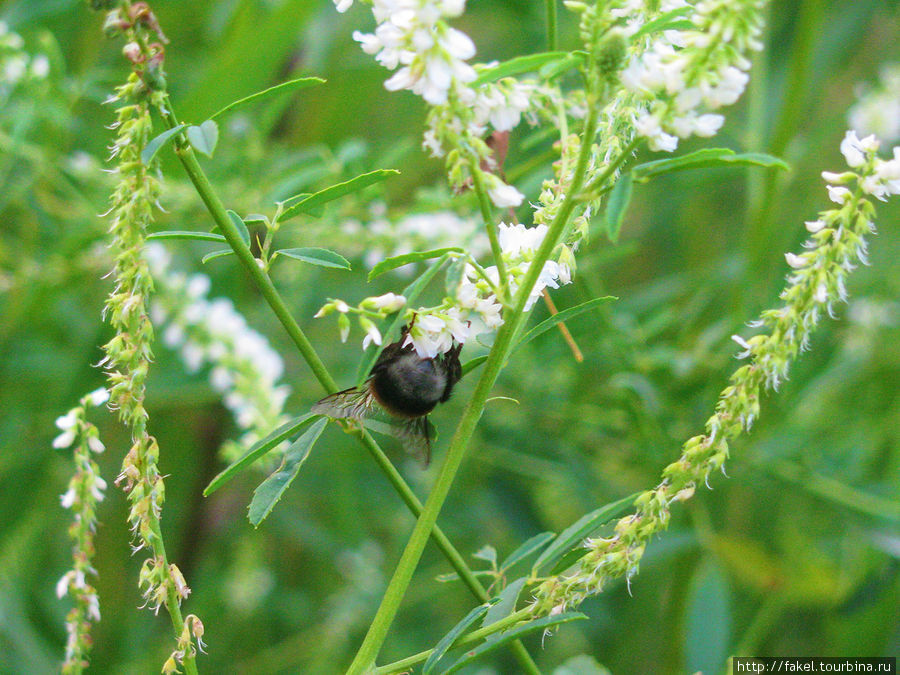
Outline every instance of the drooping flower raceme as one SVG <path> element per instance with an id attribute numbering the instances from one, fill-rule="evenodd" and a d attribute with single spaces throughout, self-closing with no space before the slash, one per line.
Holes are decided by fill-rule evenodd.
<path id="1" fill-rule="evenodd" d="M 57 597 L 70 594 L 76 603 L 66 616 L 66 630 L 67 636 L 65 658 L 62 668 L 62 673 L 78 673 L 88 666 L 87 657 L 91 646 L 90 623 L 100 621 L 99 596 L 87 579 L 97 572 L 92 566 L 97 505 L 102 501 L 107 486 L 92 455 L 102 453 L 105 448 L 99 437 L 97 428 L 85 419 L 88 406 L 100 406 L 107 402 L 109 395 L 106 389 L 101 388 L 81 398 L 78 406 L 56 420 L 56 426 L 62 431 L 53 441 L 53 448 L 64 449 L 74 445 L 75 472 L 60 500 L 62 507 L 73 511 L 74 519 L 69 528 L 69 535 L 73 542 L 73 568 L 62 576 L 56 586 Z"/>
<path id="2" fill-rule="evenodd" d="M 714 415 L 707 420 L 705 432 L 685 442 L 680 458 L 665 468 L 661 484 L 641 494 L 635 502 L 636 512 L 619 520 L 611 537 L 587 539 L 584 554 L 574 572 L 548 577 L 537 587 L 532 607 L 536 615 L 558 613 L 601 591 L 609 580 L 623 576 L 629 581 L 637 572 L 645 547 L 653 536 L 668 526 L 671 504 L 691 498 L 697 485 L 708 481 L 709 474 L 722 468 L 729 454 L 729 444 L 743 431 L 749 430 L 759 414 L 762 390 L 776 387 L 787 378 L 792 361 L 809 346 L 810 333 L 825 314 L 833 316 L 835 304 L 847 300 L 846 277 L 858 263 L 867 261 L 866 237 L 874 231 L 874 206 L 869 197 L 883 198 L 900 193 L 900 148 L 894 148 L 892 160 L 877 158 L 878 141 L 873 137 L 860 139 L 850 130 L 840 148 L 852 171 L 824 174 L 830 198 L 837 206 L 805 224 L 810 236 L 802 253 L 785 255 L 791 271 L 781 298 L 783 306 L 765 311 L 750 325 L 767 331 L 749 338 L 733 336 L 742 349 L 738 357 L 750 360 L 732 375 L 730 385 L 722 391 Z"/>
<path id="3" fill-rule="evenodd" d="M 263 336 L 248 326 L 245 319 L 235 309 L 230 300 L 223 298 L 207 299 L 211 280 L 201 273 L 188 277 L 171 269 L 171 257 L 162 245 L 154 243 L 147 246 L 148 262 L 156 284 L 156 292 L 151 308 L 151 317 L 155 326 L 162 327 L 163 342 L 169 347 L 177 350 L 188 370 L 193 373 L 208 364 L 212 366 L 209 378 L 211 386 L 223 395 L 223 402 L 233 414 L 238 425 L 245 432 L 238 443 L 227 442 L 222 448 L 226 458 L 234 459 L 244 450 L 284 421 L 283 406 L 290 391 L 289 386 L 277 383 L 284 370 L 282 359 Z"/>
<path id="4" fill-rule="evenodd" d="M 715 135 L 725 119 L 719 114 L 708 112 L 734 103 L 743 92 L 749 78 L 747 72 L 750 67 L 749 53 L 762 49 L 760 39 L 762 18 L 761 13 L 766 0 L 701 0 L 689 16 L 695 27 L 673 35 L 674 31 L 669 31 L 646 52 L 631 61 L 622 73 L 622 84 L 645 100 L 645 109 L 639 113 L 635 122 L 637 133 L 647 139 L 651 150 L 672 152 L 677 147 L 678 139 L 695 135 L 706 137 Z"/>
<path id="5" fill-rule="evenodd" d="M 491 148 L 482 139 L 489 120 L 497 130 L 504 131 L 518 123 L 522 112 L 529 106 L 526 90 L 517 89 L 513 82 L 477 90 L 471 86 L 478 74 L 468 62 L 475 54 L 475 45 L 466 34 L 450 26 L 446 20 L 463 14 L 465 0 L 374 0 L 372 10 L 377 25 L 373 33 L 354 32 L 353 38 L 384 67 L 396 71 L 384 84 L 389 91 L 407 89 L 420 96 L 431 106 L 424 146 L 436 156 L 446 156 L 451 184 L 458 188 L 464 187 L 474 172 L 480 172 L 482 162 L 490 166 L 493 160 Z M 488 193 L 496 205 L 502 207 L 517 206 L 523 202 L 524 195 L 492 173 L 485 173 Z M 345 11 L 353 1 L 337 0 L 338 11 Z"/>

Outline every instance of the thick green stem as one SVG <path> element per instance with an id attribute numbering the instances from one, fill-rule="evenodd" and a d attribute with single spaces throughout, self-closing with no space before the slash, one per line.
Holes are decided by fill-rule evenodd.
<path id="1" fill-rule="evenodd" d="M 485 403 L 508 356 L 515 336 L 525 319 L 524 309 L 532 289 L 563 232 L 577 202 L 574 195 L 580 192 L 587 167 L 596 126 L 598 105 L 591 105 L 585 124 L 582 147 L 570 187 L 516 294 L 514 307 L 499 330 L 481 376 L 460 420 L 435 483 L 403 553 L 365 638 L 348 670 L 348 675 L 360 675 L 374 668 L 375 661 L 415 570 L 427 540 L 456 475 L 476 426 L 483 412 Z"/>
<path id="2" fill-rule="evenodd" d="M 548 48 L 548 51 L 556 51 L 558 48 L 557 5 L 556 0 L 545 0 Z"/>
<path id="3" fill-rule="evenodd" d="M 339 388 L 306 336 L 295 320 L 266 272 L 260 267 L 229 217 L 224 206 L 203 171 L 190 145 L 183 141 L 176 151 L 189 177 L 214 220 L 224 236 L 312 370 L 314 375 L 328 394 L 336 392 Z M 423 513 L 423 506 L 412 490 L 374 439 L 364 430 L 359 430 L 354 433 L 370 453 L 410 511 L 418 518 Z M 430 535 L 465 585 L 479 601 L 486 602 L 490 596 L 468 566 L 462 556 L 439 527 L 434 523 Z M 539 675 L 539 671 L 525 648 L 519 640 L 512 645 L 513 652 L 525 672 L 531 675 Z M 172 110 L 171 102 L 166 98 L 165 111 L 160 111 L 167 128 L 174 128 L 178 122 Z"/>
<path id="4" fill-rule="evenodd" d="M 501 632 L 528 618 L 530 614 L 530 608 L 524 608 L 500 620 L 460 637 L 452 646 L 456 648 L 478 643 L 487 636 Z M 401 660 L 374 669 L 373 675 L 390 675 L 408 672 L 411 667 L 428 659 L 434 650 L 427 650 Z"/>

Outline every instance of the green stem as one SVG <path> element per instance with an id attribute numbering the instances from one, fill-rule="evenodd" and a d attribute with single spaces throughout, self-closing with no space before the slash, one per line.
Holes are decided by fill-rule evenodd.
<path id="1" fill-rule="evenodd" d="M 498 235 L 498 225 L 494 222 L 491 205 L 485 189 L 480 168 L 474 167 L 472 171 L 474 190 L 477 196 L 481 213 L 487 232 L 494 261 L 497 268 L 502 296 L 497 298 L 505 306 L 509 297 L 509 291 L 507 274 Z"/>
<path id="2" fill-rule="evenodd" d="M 184 629 L 184 623 L 180 608 L 180 599 L 169 574 L 169 566 L 159 521 L 150 511 L 151 528 L 155 541 L 150 541 L 154 553 L 165 567 L 167 580 L 166 587 L 167 596 L 166 601 L 166 608 L 170 616 L 175 634 L 176 641 L 180 641 L 181 636 Z M 182 661 L 186 675 L 199 675 L 194 655 L 186 652 Z"/>
<path id="3" fill-rule="evenodd" d="M 484 638 L 490 635 L 498 633 L 511 627 L 522 620 L 529 618 L 530 608 L 524 608 L 511 614 L 504 618 L 465 635 L 453 643 L 452 647 L 463 647 L 480 642 Z M 434 650 L 427 650 L 387 665 L 375 668 L 372 675 L 391 675 L 398 673 L 408 672 L 411 667 L 428 659 Z"/>
<path id="4" fill-rule="evenodd" d="M 556 0 L 545 0 L 547 29 L 548 51 L 556 51 L 558 48 L 558 38 L 557 5 Z"/>
<path id="5" fill-rule="evenodd" d="M 581 150 L 571 185 L 542 243 L 530 265 L 515 298 L 515 305 L 508 318 L 500 328 L 477 385 L 464 411 L 450 444 L 442 467 L 393 575 L 380 605 L 365 637 L 348 671 L 348 675 L 359 675 L 371 670 L 414 572 L 428 538 L 458 470 L 476 426 L 483 412 L 485 403 L 513 344 L 512 340 L 525 319 L 524 309 L 532 289 L 563 232 L 576 203 L 573 196 L 580 191 L 587 168 L 596 127 L 598 106 L 590 105 L 586 121 Z"/>
<path id="6" fill-rule="evenodd" d="M 176 148 L 176 152 L 198 193 L 224 236 L 312 370 L 315 377 L 329 394 L 336 392 L 339 388 L 307 338 L 291 314 L 267 273 L 261 269 L 228 216 L 224 206 L 203 171 L 190 145 L 185 141 Z M 354 433 L 370 453 L 410 511 L 418 518 L 423 513 L 423 506 L 412 490 L 374 439 L 364 430 L 359 430 Z M 429 534 L 467 587 L 479 601 L 486 602 L 490 596 L 472 572 L 461 555 L 439 527 L 434 523 Z M 512 646 L 513 652 L 523 669 L 531 675 L 540 675 L 525 647 L 517 640 Z M 171 129 L 178 125 L 171 103 L 166 96 L 165 111 L 159 111 L 166 126 Z"/>

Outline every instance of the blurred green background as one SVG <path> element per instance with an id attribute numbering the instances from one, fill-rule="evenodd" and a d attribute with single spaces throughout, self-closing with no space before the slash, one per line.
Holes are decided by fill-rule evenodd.
<path id="1" fill-rule="evenodd" d="M 900 13 L 892 0 L 776 0 L 750 88 L 712 145 L 771 152 L 790 161 L 794 171 L 774 177 L 738 170 L 686 171 L 637 188 L 618 246 L 596 234 L 581 253 L 575 283 L 553 294 L 561 309 L 610 292 L 621 300 L 569 324 L 586 360 L 578 365 L 555 330 L 515 354 L 495 393 L 519 399 L 490 404 L 439 523 L 466 557 L 488 543 L 505 556 L 532 534 L 560 530 L 593 508 L 654 484 L 686 438 L 699 432 L 736 363 L 731 335 L 776 299 L 787 269 L 782 254 L 799 248 L 807 221 L 829 205 L 819 172 L 844 167 L 838 148 L 858 83 L 875 81 L 881 63 L 900 59 Z M 582 607 L 592 618 L 527 643 L 545 672 L 583 653 L 616 673 L 722 673 L 728 654 L 896 656 L 900 651 L 900 229 L 900 206 L 881 205 L 869 266 L 854 273 L 839 321 L 825 321 L 779 393 L 766 398 L 758 425 L 734 446 L 727 473 L 675 513 L 669 530 L 650 547 L 630 591 L 618 584 Z M 103 218 L 112 180 L 101 171 L 114 111 L 101 103 L 126 73 L 120 42 L 102 38 L 102 18 L 77 0 L 18 0 L 0 5 L 0 19 L 25 38 L 25 50 L 50 56 L 49 78 L 0 93 L 0 558 L 0 672 L 52 673 L 62 659 L 68 599 L 57 600 L 53 585 L 71 565 L 67 513 L 58 503 L 72 470 L 71 451 L 53 451 L 54 419 L 103 382 L 100 347 L 110 335 L 99 314 L 110 285 Z M 239 432 L 202 371 L 192 375 L 160 342 L 149 382 L 150 431 L 159 438 L 168 488 L 163 520 L 168 550 L 194 590 L 184 607 L 204 620 L 210 655 L 200 658 L 201 672 L 336 673 L 350 661 L 412 526 L 412 519 L 367 455 L 349 438 L 329 428 L 283 501 L 257 531 L 246 520 L 246 505 L 263 474 L 249 471 L 207 500 L 199 493 L 222 465 L 217 448 Z M 275 199 L 320 188 L 374 168 L 398 167 L 404 174 L 365 195 L 385 200 L 391 217 L 415 207 L 475 211 L 468 198 L 449 198 L 439 164 L 419 149 L 424 106 L 409 92 L 390 94 L 381 86 L 387 75 L 349 38 L 354 29 L 371 30 L 371 14 L 358 5 L 342 16 L 325 0 L 239 0 L 183 2 L 156 0 L 153 7 L 168 38 L 167 77 L 179 117 L 197 122 L 231 101 L 302 73 L 324 76 L 329 84 L 259 107 L 223 126 L 217 157 L 203 163 L 228 206 L 242 213 L 270 211 Z M 94 629 L 93 672 L 157 673 L 173 645 L 168 619 L 137 608 L 140 555 L 130 555 L 123 494 L 111 485 L 100 509 L 96 564 L 103 619 Z M 345 217 L 366 218 L 366 202 L 360 197 L 335 203 L 320 220 L 286 229 L 281 242 L 332 247 L 355 260 L 352 274 L 292 265 L 275 271 L 276 282 L 340 383 L 351 384 L 360 353 L 356 335 L 341 345 L 333 322 L 311 319 L 327 295 L 352 300 L 405 286 L 404 278 L 389 275 L 366 287 L 361 253 L 335 230 Z M 227 296 L 285 358 L 289 413 L 302 414 L 322 392 L 233 258 L 199 265 L 209 246 L 166 241 L 180 269 L 210 274 L 213 296 Z M 381 657 L 386 662 L 432 646 L 475 603 L 459 584 L 433 581 L 450 568 L 429 546 Z M 542 2 L 473 0 L 457 26 L 474 37 L 480 62 L 545 50 Z M 159 229 L 208 229 L 212 223 L 168 151 Z M 465 379 L 452 400 L 431 417 L 441 433 L 434 464 L 425 472 L 388 439 L 384 445 L 423 498 L 474 378 Z M 108 450 L 98 460 L 111 484 L 127 446 L 127 435 L 109 413 L 92 412 Z M 468 673 L 517 673 L 509 654 L 499 654 Z M 534 200 L 547 162 L 517 183 Z M 530 131 L 514 131 L 508 168 L 528 159 L 516 146 Z M 574 26 L 565 16 L 562 45 L 573 49 Z"/>

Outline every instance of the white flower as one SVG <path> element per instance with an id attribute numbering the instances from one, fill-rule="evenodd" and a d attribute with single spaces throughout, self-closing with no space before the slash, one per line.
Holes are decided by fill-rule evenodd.
<path id="1" fill-rule="evenodd" d="M 379 296 L 373 297 L 369 299 L 374 307 L 378 309 L 382 309 L 389 313 L 392 313 L 400 310 L 406 303 L 406 298 L 402 295 L 400 295 L 390 292 Z"/>
<path id="2" fill-rule="evenodd" d="M 363 340 L 362 347 L 364 350 L 372 343 L 380 346 L 382 343 L 382 336 L 375 324 L 364 318 L 359 321 L 366 332 Z"/>
<path id="3" fill-rule="evenodd" d="M 105 447 L 101 440 L 95 435 L 90 435 L 87 439 L 87 444 L 91 451 L 98 454 L 104 452 Z"/>
<path id="4" fill-rule="evenodd" d="M 525 197 L 515 187 L 506 184 L 497 177 L 492 174 L 487 175 L 490 186 L 487 191 L 492 202 L 499 208 L 516 207 L 520 205 Z"/>
<path id="5" fill-rule="evenodd" d="M 807 259 L 802 255 L 798 255 L 789 252 L 785 254 L 786 261 L 791 267 L 795 269 L 799 269 L 805 267 L 807 263 Z"/>
<path id="6" fill-rule="evenodd" d="M 67 594 L 70 583 L 75 574 L 74 570 L 70 570 L 61 577 L 57 583 L 55 588 L 57 597 L 60 598 Z"/>
<path id="7" fill-rule="evenodd" d="M 861 167 L 865 163 L 866 157 L 866 150 L 863 144 L 870 145 L 875 136 L 871 136 L 861 141 L 854 130 L 848 130 L 840 145 L 840 150 L 844 157 L 850 167 L 855 168 Z"/>
<path id="8" fill-rule="evenodd" d="M 60 500 L 62 507 L 67 509 L 71 508 L 74 504 L 77 498 L 77 494 L 75 490 L 70 487 L 65 493 L 60 496 Z"/>
<path id="9" fill-rule="evenodd" d="M 839 186 L 827 185 L 828 196 L 831 201 L 841 205 L 852 196 L 850 192 L 846 187 Z"/>
<path id="10" fill-rule="evenodd" d="M 103 387 L 101 387 L 88 394 L 88 399 L 93 406 L 101 406 L 109 400 L 109 393 L 107 389 Z"/>
<path id="11" fill-rule="evenodd" d="M 352 6 L 353 0 L 334 0 L 336 10 L 340 13 L 344 13 Z"/>
<path id="12" fill-rule="evenodd" d="M 78 418 L 76 409 L 72 409 L 66 415 L 58 417 L 55 421 L 55 425 L 64 432 L 60 434 L 52 441 L 52 447 L 56 449 L 63 449 L 71 446 L 75 439 L 77 430 L 76 427 Z"/>
<path id="13" fill-rule="evenodd" d="M 825 220 L 817 220 L 815 221 L 807 221 L 804 223 L 807 230 L 811 233 L 816 233 L 822 230 L 826 225 Z"/>
<path id="14" fill-rule="evenodd" d="M 43 79 L 49 74 L 50 64 L 48 57 L 42 54 L 38 54 L 32 59 L 31 66 L 31 72 L 32 76 L 39 79 Z"/>

